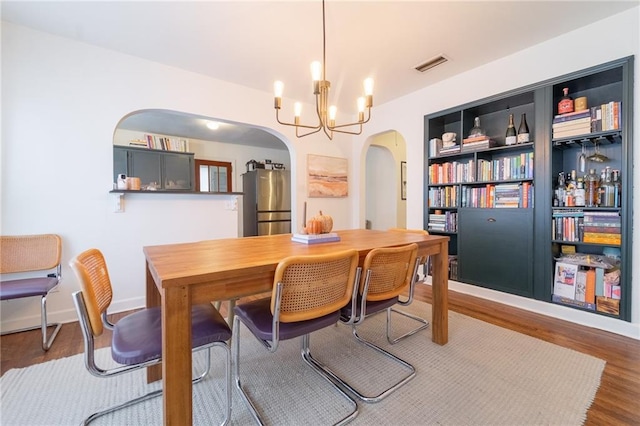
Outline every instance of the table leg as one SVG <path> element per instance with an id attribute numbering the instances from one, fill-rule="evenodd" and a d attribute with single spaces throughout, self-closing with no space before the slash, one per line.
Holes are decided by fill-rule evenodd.
<path id="1" fill-rule="evenodd" d="M 161 307 L 161 294 L 149 270 L 148 263 L 146 263 L 146 308 Z M 147 383 L 151 383 L 162 379 L 162 368 L 160 364 L 147 368 Z"/>
<path id="2" fill-rule="evenodd" d="M 438 344 L 443 345 L 448 342 L 448 241 L 441 243 L 439 253 L 432 257 L 433 272 L 432 279 L 432 341 Z"/>
<path id="3" fill-rule="evenodd" d="M 162 365 L 163 385 L 163 412 L 165 425 L 192 424 L 192 385 L 191 381 L 192 373 L 191 326 L 191 295 L 188 287 L 168 287 L 163 290 L 164 294 L 162 301 L 162 335 L 163 361 Z"/>

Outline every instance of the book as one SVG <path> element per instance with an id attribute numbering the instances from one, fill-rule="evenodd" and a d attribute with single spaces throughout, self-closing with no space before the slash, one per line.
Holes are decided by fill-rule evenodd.
<path id="1" fill-rule="evenodd" d="M 586 127 L 584 128 L 580 128 L 565 130 L 558 131 L 556 130 L 553 131 L 553 138 L 556 139 L 565 138 L 584 135 L 588 134 L 591 132 L 590 127 Z"/>
<path id="2" fill-rule="evenodd" d="M 585 118 L 581 118 L 569 121 L 566 121 L 552 124 L 552 129 L 567 129 L 575 127 L 589 127 L 590 129 L 591 124 L 591 120 L 590 116 L 586 116 Z"/>
<path id="3" fill-rule="evenodd" d="M 596 297 L 599 296 L 603 296 L 605 295 L 604 286 L 604 269 L 602 268 L 595 268 L 595 293 Z"/>
<path id="4" fill-rule="evenodd" d="M 595 303 L 595 271 L 592 267 L 586 270 L 586 279 L 585 298 L 585 302 L 593 304 Z"/>
<path id="5" fill-rule="evenodd" d="M 583 242 L 588 243 L 595 243 L 606 244 L 621 245 L 621 234 L 608 233 L 604 233 L 584 232 L 583 237 Z"/>
<path id="6" fill-rule="evenodd" d="M 585 270 L 578 270 L 576 278 L 575 296 L 574 299 L 578 301 L 585 302 L 587 273 Z"/>
<path id="7" fill-rule="evenodd" d="M 584 302 L 560 296 L 554 294 L 552 297 L 552 301 L 556 303 L 565 304 L 565 305 L 574 306 L 594 311 L 597 309 L 595 303 Z"/>
<path id="8" fill-rule="evenodd" d="M 555 115 L 553 120 L 553 124 L 562 122 L 575 120 L 581 118 L 587 117 L 591 117 L 591 110 L 583 110 L 581 111 L 576 111 L 569 113 Z"/>
<path id="9" fill-rule="evenodd" d="M 571 299 L 575 299 L 575 293 L 577 274 L 579 266 L 578 265 L 561 262 L 556 262 L 554 280 L 553 294 L 559 296 Z"/>
<path id="10" fill-rule="evenodd" d="M 292 235 L 291 241 L 307 244 L 315 244 L 329 242 L 335 242 L 340 241 L 340 237 L 337 233 L 331 232 L 333 233 L 317 234 L 302 234 L 296 233 Z"/>

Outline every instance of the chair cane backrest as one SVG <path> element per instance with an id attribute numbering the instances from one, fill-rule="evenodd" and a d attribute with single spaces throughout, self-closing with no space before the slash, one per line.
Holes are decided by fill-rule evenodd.
<path id="1" fill-rule="evenodd" d="M 276 312 L 277 287 L 280 282 L 282 289 L 280 306 L 280 322 L 294 322 L 317 318 L 339 310 L 350 302 L 352 297 L 358 265 L 358 252 L 354 250 L 347 250 L 328 254 L 316 255 L 292 256 L 281 261 L 276 270 L 271 305 L 272 315 Z"/>
<path id="2" fill-rule="evenodd" d="M 414 276 L 415 265 L 418 247 L 415 243 L 400 247 L 382 248 L 373 249 L 369 252 L 365 259 L 363 267 L 363 276 L 360 283 L 359 294 L 363 294 L 365 285 L 368 277 L 368 290 L 366 300 L 373 301 L 387 300 L 400 295 L 410 284 Z"/>
<path id="3" fill-rule="evenodd" d="M 91 326 L 91 330 L 94 336 L 100 336 L 104 330 L 104 326 L 102 320 L 102 314 L 105 313 L 112 300 L 112 288 L 106 263 L 104 257 L 100 251 L 96 249 L 90 249 L 81 253 L 71 260 L 70 264 L 79 279 L 83 297 Z"/>
<path id="4" fill-rule="evenodd" d="M 61 237 L 54 234 L 42 234 L 38 235 L 0 236 L 0 273 L 12 273 L 36 271 L 53 269 L 60 265 L 62 249 Z"/>
<path id="5" fill-rule="evenodd" d="M 425 235 L 429 235 L 429 232 L 425 230 L 421 229 L 415 229 L 397 228 L 389 228 L 389 231 L 403 232 L 410 233 Z"/>

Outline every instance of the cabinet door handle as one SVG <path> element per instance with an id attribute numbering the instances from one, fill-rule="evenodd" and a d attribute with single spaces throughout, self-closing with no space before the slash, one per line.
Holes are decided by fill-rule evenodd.
<path id="1" fill-rule="evenodd" d="M 489 222 L 496 222 L 496 219 L 491 217 L 486 220 Z"/>

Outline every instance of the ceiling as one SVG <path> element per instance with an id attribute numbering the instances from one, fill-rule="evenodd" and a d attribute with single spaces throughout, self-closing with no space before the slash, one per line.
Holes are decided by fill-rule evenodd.
<path id="1" fill-rule="evenodd" d="M 322 58 L 322 4 L 320 0 L 278 1 L 39 1 L 3 1 L 1 5 L 2 19 L 39 30 L 271 93 L 274 80 L 282 80 L 285 84 L 282 115 L 292 115 L 293 100 L 313 103 L 309 64 Z M 362 91 L 362 81 L 367 77 L 374 77 L 374 107 L 422 88 L 640 4 L 638 0 L 614 1 L 362 1 L 328 0 L 326 4 L 326 57 L 327 79 L 331 81 L 330 102 L 346 113 L 355 112 L 355 101 Z M 444 55 L 449 61 L 423 73 L 416 71 L 413 67 L 439 55 Z M 156 123 L 167 123 L 162 111 L 156 111 L 149 119 Z M 227 131 L 229 138 L 244 140 L 247 135 L 236 136 Z M 195 131 L 193 124 L 185 123 L 187 131 Z M 199 138 L 195 135 L 181 133 L 184 137 Z M 190 117 L 200 121 L 204 117 Z M 271 135 L 256 129 L 262 135 Z"/>

